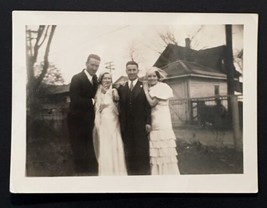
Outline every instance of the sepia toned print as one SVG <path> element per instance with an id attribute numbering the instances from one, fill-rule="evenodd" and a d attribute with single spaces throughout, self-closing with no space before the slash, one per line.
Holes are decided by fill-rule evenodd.
<path id="1" fill-rule="evenodd" d="M 88 13 L 89 16 L 101 17 L 101 24 L 96 24 L 89 20 L 87 27 L 78 23 L 66 24 L 64 18 L 44 24 L 37 21 L 29 22 L 26 17 L 24 22 L 15 24 L 19 32 L 25 36 L 24 46 L 15 41 L 14 50 L 24 51 L 26 59 L 13 59 L 15 71 L 23 70 L 24 78 L 19 86 L 25 86 L 25 113 L 19 116 L 24 116 L 25 125 L 24 150 L 20 153 L 24 162 L 18 166 L 14 146 L 12 148 L 11 183 L 19 179 L 37 179 L 41 184 L 46 181 L 55 183 L 68 178 L 67 184 L 75 184 L 75 189 L 68 185 L 67 192 L 167 192 L 210 192 L 244 192 L 252 192 L 256 190 L 240 189 L 231 182 L 237 179 L 243 180 L 248 176 L 245 164 L 253 164 L 254 158 L 247 158 L 248 136 L 245 106 L 253 99 L 247 91 L 247 62 L 245 54 L 250 46 L 246 41 L 245 22 L 233 15 L 233 23 L 223 22 L 227 14 L 221 16 L 218 23 L 210 24 L 212 14 L 206 16 L 202 22 L 194 20 L 174 23 L 171 18 L 178 14 L 173 14 L 159 23 L 152 22 L 149 14 L 133 14 L 134 17 L 147 17 L 147 23 L 137 23 L 129 15 L 129 23 L 123 23 L 118 20 L 116 15 L 124 15 L 119 13 L 109 13 L 114 20 L 113 25 L 100 13 Z M 89 182 L 98 186 L 102 182 L 114 184 L 119 179 L 122 188 L 109 189 L 111 186 L 102 185 L 94 191 L 93 187 L 80 189 L 78 184 Z M 58 188 L 44 189 L 28 187 L 17 192 L 60 192 Z M 228 186 L 210 184 L 202 188 L 202 180 L 225 181 Z M 46 13 L 26 13 L 17 13 L 17 16 L 43 15 Z M 254 134 L 251 143 L 256 156 L 256 134 Z M 195 181 L 195 185 L 187 186 L 183 177 Z M 175 184 L 169 189 L 162 185 L 162 180 L 166 180 L 166 184 Z M 16 142 L 18 137 L 13 126 L 13 136 L 12 141 Z M 155 190 L 149 189 L 149 184 L 157 184 Z M 15 110 L 13 121 L 14 126 L 18 117 Z M 145 181 L 142 187 L 136 186 L 136 182 Z M 64 13 L 63 17 L 72 17 L 73 13 Z M 20 167 L 24 169 L 24 173 L 15 171 Z M 256 74 L 256 67 L 249 73 Z M 11 185 L 12 191 L 17 190 Z M 200 14 L 190 14 L 194 17 Z M 253 29 L 257 27 L 251 23 Z M 257 170 L 254 166 L 253 173 Z"/>

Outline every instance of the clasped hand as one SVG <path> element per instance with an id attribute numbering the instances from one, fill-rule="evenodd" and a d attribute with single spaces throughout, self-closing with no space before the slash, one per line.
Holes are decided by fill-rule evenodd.
<path id="1" fill-rule="evenodd" d="M 120 101 L 119 100 L 119 95 L 117 89 L 113 88 L 112 91 L 113 100 L 116 102 Z"/>

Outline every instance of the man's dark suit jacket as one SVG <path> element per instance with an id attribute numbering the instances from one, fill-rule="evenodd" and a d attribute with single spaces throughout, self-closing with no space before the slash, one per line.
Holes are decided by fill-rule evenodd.
<path id="1" fill-rule="evenodd" d="M 70 105 L 68 117 L 69 136 L 73 152 L 74 161 L 77 173 L 93 175 L 97 174 L 97 163 L 93 147 L 92 134 L 94 123 L 94 118 L 95 116 L 93 103 L 92 99 L 95 96 L 97 88 L 97 81 L 95 75 L 93 78 L 93 84 L 89 81 L 84 71 L 83 71 L 73 76 L 70 86 Z"/>
<path id="2" fill-rule="evenodd" d="M 133 175 L 145 175 L 150 174 L 149 153 L 149 146 L 148 135 L 145 128 L 146 124 L 151 124 L 151 109 L 145 95 L 144 91 L 142 87 L 142 82 L 138 81 L 131 92 L 128 86 L 128 82 L 123 86 L 121 85 L 118 89 L 120 99 L 119 103 L 120 109 L 120 121 L 122 136 L 124 144 L 126 159 L 128 174 Z"/>

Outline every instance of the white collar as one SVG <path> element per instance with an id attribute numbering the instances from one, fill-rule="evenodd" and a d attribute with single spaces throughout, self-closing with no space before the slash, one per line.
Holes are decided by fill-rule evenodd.
<path id="1" fill-rule="evenodd" d="M 93 76 L 92 76 L 88 73 L 86 69 L 84 69 L 84 71 L 89 81 L 92 83 L 92 80 Z"/>
<path id="2" fill-rule="evenodd" d="M 133 81 L 129 80 L 128 81 L 128 85 L 130 89 L 130 87 L 131 82 L 133 82 L 133 88 L 135 86 L 138 80 L 138 78 L 134 80 Z"/>

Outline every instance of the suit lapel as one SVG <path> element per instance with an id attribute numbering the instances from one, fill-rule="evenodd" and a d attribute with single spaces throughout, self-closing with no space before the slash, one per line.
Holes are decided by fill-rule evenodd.
<path id="1" fill-rule="evenodd" d="M 89 81 L 84 71 L 83 70 L 80 74 L 80 78 L 84 83 L 89 82 Z"/>
<path id="2" fill-rule="evenodd" d="M 95 93 L 97 88 L 97 84 L 96 86 L 91 83 L 86 75 L 84 71 L 82 71 L 81 74 L 82 79 L 85 84 L 85 85 L 87 89 L 88 90 L 93 92 L 91 93 Z"/>
<path id="3" fill-rule="evenodd" d="M 143 84 L 139 81 L 138 80 L 135 86 L 134 86 L 133 90 L 132 94 L 133 92 L 133 97 L 134 99 L 138 96 L 142 89 L 141 85 Z"/>

